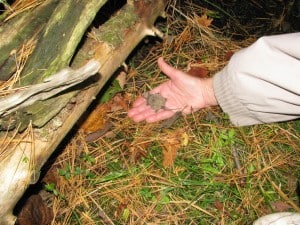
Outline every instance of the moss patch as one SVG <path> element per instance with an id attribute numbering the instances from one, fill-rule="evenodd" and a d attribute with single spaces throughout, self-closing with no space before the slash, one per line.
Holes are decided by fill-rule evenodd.
<path id="1" fill-rule="evenodd" d="M 113 19 L 108 20 L 105 24 L 100 27 L 100 29 L 96 30 L 95 33 L 98 41 L 100 41 L 108 43 L 111 47 L 115 48 L 119 46 L 122 42 L 127 30 L 131 27 L 137 22 L 138 18 L 138 17 L 134 11 L 134 7 L 133 6 L 128 4 L 124 7 L 118 12 L 118 17 Z"/>

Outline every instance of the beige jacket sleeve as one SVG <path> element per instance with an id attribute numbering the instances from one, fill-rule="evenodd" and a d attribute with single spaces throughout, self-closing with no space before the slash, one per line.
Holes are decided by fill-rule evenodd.
<path id="1" fill-rule="evenodd" d="M 224 112 L 228 113 L 233 124 L 239 126 L 284 121 L 295 119 L 300 117 L 300 33 L 293 33 L 281 35 L 266 36 L 259 39 L 252 45 L 234 54 L 227 66 L 213 77 L 214 89 L 217 100 Z"/>

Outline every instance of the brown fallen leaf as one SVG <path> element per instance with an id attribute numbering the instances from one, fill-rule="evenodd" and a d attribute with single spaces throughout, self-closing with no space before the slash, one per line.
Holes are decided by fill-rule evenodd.
<path id="1" fill-rule="evenodd" d="M 129 148 L 128 156 L 130 160 L 130 162 L 135 163 L 137 163 L 140 159 L 145 157 L 147 154 L 147 150 L 151 144 L 151 141 L 149 141 L 149 133 L 147 136 L 147 131 L 144 130 L 145 132 L 145 134 L 143 134 L 143 130 L 142 131 L 143 136 L 137 137 L 130 143 L 129 143 L 127 147 Z M 125 143 L 126 145 L 126 142 Z"/>
<path id="2" fill-rule="evenodd" d="M 112 123 L 111 122 L 107 122 L 102 129 L 88 134 L 86 135 L 85 140 L 87 142 L 91 142 L 95 141 L 106 134 L 112 127 Z"/>
<path id="3" fill-rule="evenodd" d="M 108 102 L 109 112 L 115 112 L 121 110 L 125 110 L 126 112 L 129 108 L 129 101 L 130 97 L 128 93 L 122 94 L 123 93 L 118 93 Z"/>
<path id="4" fill-rule="evenodd" d="M 177 130 L 170 132 L 169 132 L 164 136 L 161 138 L 160 143 L 163 148 L 163 165 L 165 168 L 169 168 L 173 167 L 177 154 L 178 151 L 183 144 L 183 138 L 185 133 L 183 129 L 177 129 Z"/>
<path id="5" fill-rule="evenodd" d="M 129 100 L 129 95 L 125 93 L 125 94 L 118 93 L 108 102 L 100 104 L 96 107 L 80 125 L 80 129 L 86 136 L 85 140 L 88 142 L 91 142 L 96 140 L 102 136 L 106 135 L 108 131 L 112 128 L 112 124 L 108 117 L 108 113 L 112 113 L 120 110 L 124 110 L 126 111 L 128 110 Z"/>
<path id="6" fill-rule="evenodd" d="M 92 111 L 81 125 L 80 128 L 83 132 L 83 133 L 87 134 L 91 133 L 104 129 L 105 126 L 107 121 L 106 120 L 106 116 L 109 109 L 109 105 L 106 103 L 98 105 L 93 111 Z"/>
<path id="7" fill-rule="evenodd" d="M 205 27 L 209 27 L 211 24 L 213 20 L 212 18 L 208 18 L 207 14 L 203 14 L 200 18 L 198 15 L 194 15 L 194 21 L 198 24 Z"/>
<path id="8" fill-rule="evenodd" d="M 129 158 L 131 163 L 137 163 L 140 159 L 144 157 L 148 154 L 148 150 L 151 145 L 153 142 L 152 138 L 153 134 L 154 124 L 146 124 L 146 125 L 142 127 L 139 131 L 139 135 L 135 136 L 134 139 L 130 142 L 123 142 L 122 147 L 123 145 L 124 151 L 122 152 L 127 152 L 126 158 Z M 126 151 L 127 148 L 130 151 Z"/>
<path id="9" fill-rule="evenodd" d="M 129 204 L 130 200 L 130 197 L 129 196 L 125 196 L 125 200 L 124 198 L 122 202 L 119 202 L 118 206 L 116 210 L 115 214 L 117 217 L 121 217 L 122 215 L 122 214 Z"/>
<path id="10" fill-rule="evenodd" d="M 230 214 L 225 208 L 224 204 L 221 202 L 217 200 L 214 202 L 214 205 L 218 211 L 219 210 L 221 212 L 222 212 L 227 216 L 231 218 L 232 218 Z"/>
<path id="11" fill-rule="evenodd" d="M 224 61 L 226 62 L 230 60 L 234 53 L 233 51 L 230 51 L 226 52 L 226 53 L 224 57 Z"/>
<path id="12" fill-rule="evenodd" d="M 187 69 L 187 73 L 192 76 L 202 78 L 208 78 L 209 76 L 209 72 L 207 67 L 201 62 L 197 63 L 189 63 Z"/>
<path id="13" fill-rule="evenodd" d="M 17 222 L 18 225 L 42 225 L 40 224 L 46 225 L 50 225 L 52 221 L 53 217 L 53 214 L 52 209 L 48 208 L 46 204 L 44 203 L 42 198 L 40 195 L 36 194 L 31 196 L 27 199 L 25 204 L 18 215 Z"/>
<path id="14" fill-rule="evenodd" d="M 284 212 L 289 210 L 292 209 L 291 205 L 290 205 L 287 203 L 279 200 L 277 201 L 271 202 L 270 204 L 273 210 L 277 212 Z"/>
<path id="15" fill-rule="evenodd" d="M 174 52 L 176 52 L 180 50 L 184 44 L 185 43 L 187 43 L 191 41 L 193 36 L 192 34 L 191 27 L 190 25 L 187 25 L 181 33 L 179 36 L 178 34 L 176 38 L 174 38 Z"/>
<path id="16" fill-rule="evenodd" d="M 198 66 L 200 67 L 195 66 L 191 66 L 189 70 L 186 72 L 190 75 L 195 77 L 206 78 L 208 77 L 208 73 L 209 73 L 207 69 L 207 68 L 202 67 Z"/>

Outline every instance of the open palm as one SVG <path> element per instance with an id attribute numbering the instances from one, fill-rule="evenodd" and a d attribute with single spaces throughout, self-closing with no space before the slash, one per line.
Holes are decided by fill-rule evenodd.
<path id="1" fill-rule="evenodd" d="M 145 120 L 148 122 L 153 122 L 169 118 L 175 114 L 175 112 L 181 111 L 182 113 L 187 114 L 208 106 L 217 104 L 213 93 L 212 82 L 212 78 L 204 79 L 191 76 L 181 71 L 176 69 L 169 65 L 161 58 L 158 59 L 158 65 L 162 72 L 167 75 L 170 79 L 149 92 L 153 94 L 158 93 L 167 100 L 164 108 L 157 111 L 153 110 L 147 103 L 146 99 L 143 97 L 139 97 L 133 104 L 132 108 L 128 112 L 128 116 L 132 118 L 135 122 L 139 122 Z"/>

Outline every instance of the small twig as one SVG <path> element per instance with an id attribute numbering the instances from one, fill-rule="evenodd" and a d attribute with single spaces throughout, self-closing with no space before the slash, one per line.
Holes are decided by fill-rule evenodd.
<path id="1" fill-rule="evenodd" d="M 242 168 L 238 153 L 238 149 L 237 151 L 236 147 L 233 146 L 232 149 L 232 153 L 234 160 L 235 165 L 239 174 L 244 178 L 241 179 L 241 183 L 240 183 L 243 187 L 246 183 L 246 178 L 244 176 L 245 174 L 243 172 L 243 168 Z"/>
<path id="2" fill-rule="evenodd" d="M 87 195 L 97 207 L 99 211 L 98 214 L 100 218 L 101 216 L 101 218 L 105 224 L 110 225 L 114 225 L 114 223 L 105 212 L 102 208 L 95 200 L 95 199 L 90 196 L 90 194 Z"/>
<path id="3" fill-rule="evenodd" d="M 234 162 L 236 167 L 240 172 L 241 174 L 242 167 L 240 162 L 238 153 L 236 148 L 234 147 L 232 147 L 232 153 L 234 160 Z"/>

